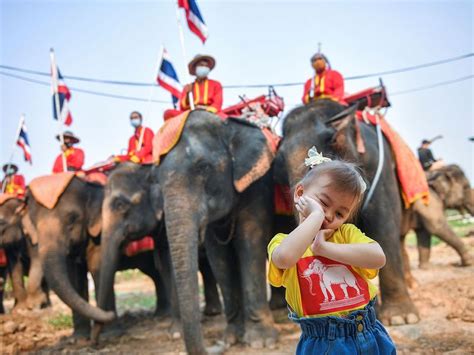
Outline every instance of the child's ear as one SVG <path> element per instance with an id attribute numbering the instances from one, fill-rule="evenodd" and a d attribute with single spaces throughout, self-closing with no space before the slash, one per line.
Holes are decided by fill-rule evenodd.
<path id="1" fill-rule="evenodd" d="M 303 194 L 303 186 L 300 184 L 298 184 L 295 189 L 294 192 L 294 203 L 297 203 L 299 199 Z"/>

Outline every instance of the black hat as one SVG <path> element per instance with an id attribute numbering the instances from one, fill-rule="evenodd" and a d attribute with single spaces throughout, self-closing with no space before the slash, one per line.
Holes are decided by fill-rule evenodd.
<path id="1" fill-rule="evenodd" d="M 431 141 L 426 139 L 423 139 L 422 142 L 422 144 L 431 144 Z"/>
<path id="2" fill-rule="evenodd" d="M 76 136 L 70 131 L 64 131 L 63 134 L 63 139 L 65 138 L 69 138 L 70 141 L 71 139 L 72 144 L 76 144 L 76 143 L 80 142 L 80 139 Z M 60 138 L 59 133 L 57 136 L 56 134 L 56 139 L 59 140 L 60 140 Z"/>
<path id="3" fill-rule="evenodd" d="M 7 174 L 7 169 L 10 168 L 14 170 L 12 174 L 11 172 L 11 175 L 16 174 L 18 171 L 18 166 L 12 163 L 8 163 L 8 164 L 3 165 L 3 167 L 2 169 L 5 174 Z"/>

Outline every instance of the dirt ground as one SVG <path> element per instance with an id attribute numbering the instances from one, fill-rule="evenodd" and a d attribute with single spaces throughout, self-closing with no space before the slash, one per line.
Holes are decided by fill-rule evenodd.
<path id="1" fill-rule="evenodd" d="M 156 321 L 152 315 L 155 300 L 152 281 L 138 272 L 131 271 L 118 277 L 116 284 L 117 301 L 120 318 L 120 331 L 111 331 L 101 338 L 100 346 L 93 346 L 85 342 L 76 343 L 67 337 L 72 333 L 70 311 L 56 296 L 52 294 L 53 307 L 39 311 L 4 315 L 0 316 L 0 354 L 9 354 L 30 352 L 39 353 L 132 353 L 136 354 L 159 353 L 179 354 L 184 352 L 184 345 L 181 339 L 173 340 L 167 331 L 170 325 L 169 321 Z M 474 354 L 474 267 L 458 267 L 459 259 L 452 249 L 441 243 L 432 249 L 432 267 L 428 270 L 417 269 L 417 254 L 415 245 L 408 247 L 413 273 L 419 285 L 410 291 L 413 299 L 420 312 L 421 320 L 418 324 L 393 327 L 388 328 L 401 354 Z M 275 349 L 262 349 L 254 350 L 244 346 L 232 346 L 225 354 L 293 354 L 299 337 L 299 328 L 287 320 L 286 311 L 282 310 L 273 313 L 281 336 Z M 222 336 L 225 323 L 222 315 L 211 319 L 203 319 L 203 325 L 207 345 L 212 345 Z M 474 253 L 474 236 L 463 238 Z M 4 301 L 8 312 L 12 308 L 12 299 Z"/>

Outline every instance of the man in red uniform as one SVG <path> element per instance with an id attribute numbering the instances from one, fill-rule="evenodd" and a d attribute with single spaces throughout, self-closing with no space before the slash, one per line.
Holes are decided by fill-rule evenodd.
<path id="1" fill-rule="evenodd" d="M 62 156 L 65 155 L 66 159 L 67 171 L 79 171 L 82 169 L 84 162 L 84 153 L 82 149 L 73 147 L 75 144 L 79 143 L 80 139 L 74 135 L 71 131 L 65 131 L 63 134 L 63 139 L 64 143 L 61 147 L 62 153 L 58 155 L 54 163 L 52 173 L 60 173 L 64 171 L 63 166 L 63 160 Z M 59 134 L 58 136 L 57 134 L 56 139 L 60 140 Z"/>
<path id="2" fill-rule="evenodd" d="M 135 163 L 152 163 L 153 159 L 152 152 L 153 148 L 152 141 L 153 143 L 154 133 L 150 128 L 142 126 L 142 115 L 137 111 L 133 111 L 130 115 L 130 123 L 135 129 L 134 135 L 129 139 L 128 148 L 127 152 L 129 157 L 129 160 Z"/>
<path id="3" fill-rule="evenodd" d="M 206 55 L 197 55 L 188 65 L 189 73 L 197 77 L 194 83 L 189 84 L 184 87 L 180 100 L 180 109 L 183 111 L 190 109 L 189 99 L 191 91 L 195 108 L 196 109 L 203 109 L 213 113 L 221 112 L 223 99 L 223 92 L 221 84 L 217 81 L 208 79 L 209 72 L 214 68 L 216 63 L 213 57 Z"/>
<path id="4" fill-rule="evenodd" d="M 25 182 L 24 176 L 20 174 L 17 174 L 19 168 L 15 164 L 11 163 L 3 165 L 3 171 L 5 174 L 5 176 L 1 183 L 1 191 L 10 194 L 14 194 L 21 198 L 24 197 L 26 187 Z"/>
<path id="5" fill-rule="evenodd" d="M 331 69 L 329 62 L 324 54 L 319 52 L 311 57 L 311 64 L 315 71 L 315 75 L 305 83 L 302 100 L 305 105 L 312 101 L 324 98 L 332 99 L 341 103 L 345 104 L 343 99 L 344 95 L 344 80 L 341 74 L 337 71 Z"/>

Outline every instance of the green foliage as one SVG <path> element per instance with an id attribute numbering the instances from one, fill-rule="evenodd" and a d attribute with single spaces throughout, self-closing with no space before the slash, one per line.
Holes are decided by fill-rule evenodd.
<path id="1" fill-rule="evenodd" d="M 156 298 L 155 294 L 135 293 L 130 293 L 120 293 L 116 294 L 117 300 L 117 307 L 119 311 L 128 311 L 141 309 L 142 310 L 154 310 L 156 303 Z"/>
<path id="2" fill-rule="evenodd" d="M 72 328 L 73 326 L 72 316 L 68 314 L 59 314 L 54 317 L 49 319 L 48 322 L 51 325 L 56 329 L 59 330 Z"/>

